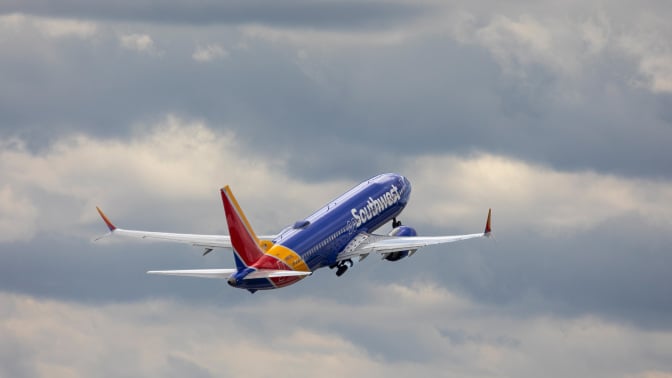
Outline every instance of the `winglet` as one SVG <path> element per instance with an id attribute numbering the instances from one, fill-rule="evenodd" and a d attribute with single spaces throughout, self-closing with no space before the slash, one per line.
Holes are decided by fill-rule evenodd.
<path id="1" fill-rule="evenodd" d="M 484 236 L 489 237 L 491 233 L 491 207 L 488 212 L 484 234 Z"/>
<path id="2" fill-rule="evenodd" d="M 116 227 L 102 211 L 99 207 L 96 207 L 97 210 L 100 215 L 107 226 L 111 232 L 116 230 Z"/>

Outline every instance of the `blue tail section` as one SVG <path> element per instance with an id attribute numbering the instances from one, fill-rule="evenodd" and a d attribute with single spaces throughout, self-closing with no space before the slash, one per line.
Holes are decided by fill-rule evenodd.
<path id="1" fill-rule="evenodd" d="M 237 253 L 234 253 L 234 258 L 236 267 L 238 271 L 240 271 L 245 269 L 249 266 L 245 264 L 238 255 Z"/>

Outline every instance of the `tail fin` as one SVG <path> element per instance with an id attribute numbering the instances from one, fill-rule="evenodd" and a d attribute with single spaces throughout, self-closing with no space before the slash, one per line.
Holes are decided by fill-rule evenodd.
<path id="1" fill-rule="evenodd" d="M 235 253 L 235 260 L 238 270 L 243 269 L 251 265 L 265 254 L 260 247 L 260 242 L 253 230 L 229 187 L 230 186 L 226 186 L 220 190 L 232 245 Z"/>
<path id="2" fill-rule="evenodd" d="M 489 209 L 486 222 L 485 230 L 483 235 L 490 238 L 492 230 L 491 229 L 491 209 Z"/>

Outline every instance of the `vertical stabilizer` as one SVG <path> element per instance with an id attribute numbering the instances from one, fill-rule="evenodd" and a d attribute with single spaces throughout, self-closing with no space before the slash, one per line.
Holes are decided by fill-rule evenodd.
<path id="1" fill-rule="evenodd" d="M 235 253 L 235 260 L 238 270 L 243 269 L 251 265 L 265 254 L 260 247 L 259 241 L 228 185 L 221 189 L 221 194 L 227 223 L 232 245 Z"/>

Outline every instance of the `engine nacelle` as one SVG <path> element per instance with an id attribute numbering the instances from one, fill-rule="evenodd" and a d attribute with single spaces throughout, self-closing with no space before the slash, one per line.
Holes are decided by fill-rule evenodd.
<path id="1" fill-rule="evenodd" d="M 390 236 L 402 236 L 400 237 L 409 236 L 415 236 L 418 234 L 414 228 L 406 226 L 399 226 L 392 229 L 388 234 Z M 385 260 L 392 261 L 397 261 L 408 256 L 412 255 L 416 250 L 407 250 L 403 251 L 388 253 L 383 257 Z"/>

